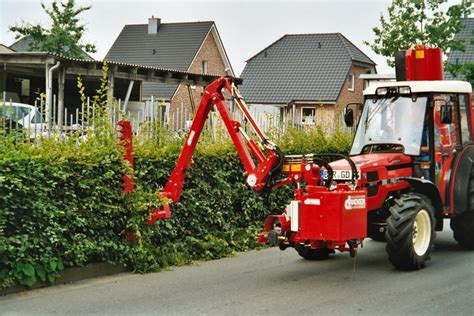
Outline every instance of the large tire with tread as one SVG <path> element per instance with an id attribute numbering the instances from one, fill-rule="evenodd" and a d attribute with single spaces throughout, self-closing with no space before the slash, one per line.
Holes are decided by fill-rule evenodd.
<path id="1" fill-rule="evenodd" d="M 451 227 L 453 230 L 454 238 L 462 248 L 469 250 L 474 250 L 474 211 L 470 211 L 462 214 L 457 215 L 455 218 L 451 219 Z"/>
<path id="2" fill-rule="evenodd" d="M 468 190 L 468 207 L 467 211 L 461 214 L 456 215 L 456 217 L 452 218 L 450 224 L 452 231 L 453 229 L 454 238 L 462 248 L 470 250 L 474 250 L 474 168 L 471 172 Z"/>
<path id="3" fill-rule="evenodd" d="M 328 259 L 330 254 L 335 252 L 333 250 L 325 248 L 315 249 L 301 245 L 297 245 L 296 244 L 295 249 L 302 258 L 309 260 L 324 260 Z"/>
<path id="4" fill-rule="evenodd" d="M 387 229 L 385 233 L 385 237 L 387 242 L 386 247 L 390 262 L 397 268 L 401 270 L 417 270 L 423 268 L 426 261 L 430 259 L 430 254 L 435 236 L 435 224 L 434 209 L 429 199 L 421 195 L 414 193 L 402 194 L 399 198 L 394 199 L 394 205 L 389 208 L 390 215 L 387 220 Z"/>

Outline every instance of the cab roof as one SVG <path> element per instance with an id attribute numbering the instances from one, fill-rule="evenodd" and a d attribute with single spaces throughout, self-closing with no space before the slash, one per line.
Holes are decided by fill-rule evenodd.
<path id="1" fill-rule="evenodd" d="M 395 82 L 391 81 L 377 82 L 372 82 L 369 87 L 364 90 L 364 95 L 375 95 L 378 88 L 385 87 L 399 87 L 403 86 L 405 87 L 409 86 L 413 93 L 433 92 L 448 93 L 472 93 L 472 87 L 470 83 L 463 81 L 456 81 L 447 80 L 443 81 L 401 81 Z"/>

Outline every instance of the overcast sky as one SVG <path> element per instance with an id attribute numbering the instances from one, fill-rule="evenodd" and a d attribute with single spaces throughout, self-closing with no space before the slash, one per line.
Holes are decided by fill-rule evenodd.
<path id="1" fill-rule="evenodd" d="M 380 14 L 389 6 L 392 0 L 292 0 L 213 0 L 209 1 L 189 0 L 77 0 L 78 3 L 92 5 L 91 9 L 82 14 L 82 21 L 88 26 L 84 39 L 95 44 L 98 51 L 93 57 L 100 60 L 104 57 L 125 24 L 145 24 L 151 15 L 161 18 L 163 22 L 215 21 L 235 73 L 239 76 L 245 65 L 245 61 L 276 40 L 286 34 L 338 32 L 343 34 L 378 64 L 378 73 L 394 72 L 387 65 L 384 58 L 373 53 L 370 48 L 362 43 L 364 40 L 373 41 L 372 27 L 379 25 Z M 0 43 L 8 46 L 14 42 L 14 34 L 8 31 L 8 27 L 23 22 L 38 22 L 48 26 L 48 18 L 40 6 L 40 0 L 0 0 Z M 52 1 L 45 0 L 46 5 Z"/>

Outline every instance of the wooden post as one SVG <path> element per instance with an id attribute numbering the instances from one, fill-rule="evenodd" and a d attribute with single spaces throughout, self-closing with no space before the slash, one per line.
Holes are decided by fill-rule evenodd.
<path id="1" fill-rule="evenodd" d="M 114 87 L 115 75 L 114 77 L 115 71 L 115 67 L 111 67 L 110 69 L 109 67 L 108 82 L 108 88 L 107 95 L 108 93 L 107 102 L 107 110 L 108 116 L 111 122 L 112 122 L 112 108 L 113 104 L 112 104 L 114 96 Z"/>
<path id="2" fill-rule="evenodd" d="M 7 64 L 5 63 L 3 63 L 2 72 L 0 78 L 0 93 L 3 95 L 4 92 L 6 92 L 7 72 Z"/>
<path id="3" fill-rule="evenodd" d="M 293 103 L 292 106 L 292 127 L 295 127 L 296 110 L 296 108 L 295 103 Z"/>
<path id="4" fill-rule="evenodd" d="M 193 118 L 196 112 L 196 109 L 195 104 L 194 95 L 192 91 L 192 89 L 190 85 L 187 85 L 187 88 L 189 96 L 191 107 L 192 114 Z"/>

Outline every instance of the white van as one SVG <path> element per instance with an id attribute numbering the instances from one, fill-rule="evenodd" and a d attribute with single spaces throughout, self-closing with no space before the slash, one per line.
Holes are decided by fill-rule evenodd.
<path id="1" fill-rule="evenodd" d="M 46 124 L 45 124 L 41 115 L 34 106 L 27 104 L 18 103 L 12 102 L 7 102 L 5 103 L 0 103 L 0 124 L 5 125 L 0 127 L 5 129 L 14 128 L 20 128 L 30 135 L 31 138 L 35 138 L 38 137 L 44 133 L 46 129 Z"/>

